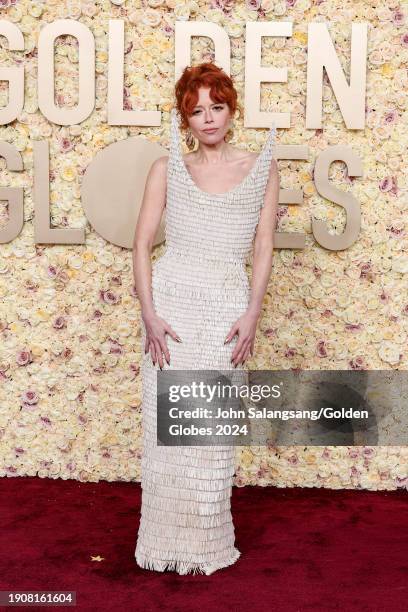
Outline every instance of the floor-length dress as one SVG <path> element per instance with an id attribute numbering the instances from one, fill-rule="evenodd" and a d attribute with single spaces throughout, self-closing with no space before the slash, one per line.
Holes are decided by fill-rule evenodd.
<path id="1" fill-rule="evenodd" d="M 166 334 L 170 355 L 170 365 L 163 359 L 163 369 L 193 370 L 202 369 L 232 370 L 231 358 L 238 336 L 225 345 L 225 339 L 233 323 L 245 312 L 249 301 L 250 289 L 245 263 L 250 252 L 264 198 L 274 146 L 276 130 L 274 124 L 269 130 L 267 139 L 251 170 L 241 183 L 227 192 L 219 194 L 210 194 L 201 190 L 193 180 L 183 160 L 177 112 L 175 108 L 171 112 L 171 134 L 167 178 L 166 215 L 166 251 L 152 268 L 152 293 L 155 312 L 166 321 L 181 338 L 181 344 Z M 235 446 L 157 446 L 157 373 L 160 364 L 153 365 L 150 352 L 144 355 L 146 331 L 142 323 L 142 419 L 143 441 L 141 467 L 142 507 L 135 553 L 136 562 L 140 567 L 159 571 L 174 570 L 180 574 L 201 572 L 208 575 L 235 562 L 241 553 L 235 546 L 235 534 L 230 505 L 232 483 L 235 470 Z M 240 363 L 235 370 L 244 369 Z"/>

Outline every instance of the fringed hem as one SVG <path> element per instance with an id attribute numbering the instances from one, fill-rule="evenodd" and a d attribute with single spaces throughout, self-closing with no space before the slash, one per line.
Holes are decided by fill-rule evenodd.
<path id="1" fill-rule="evenodd" d="M 222 568 L 230 566 L 236 562 L 241 555 L 241 553 L 238 549 L 234 548 L 234 552 L 227 558 L 223 560 L 203 562 L 196 562 L 181 560 L 175 560 L 169 561 L 152 558 L 138 552 L 135 555 L 137 565 L 143 569 L 147 569 L 161 572 L 168 571 L 174 571 L 181 575 L 186 575 L 190 573 L 194 574 L 199 573 L 209 575 Z"/>

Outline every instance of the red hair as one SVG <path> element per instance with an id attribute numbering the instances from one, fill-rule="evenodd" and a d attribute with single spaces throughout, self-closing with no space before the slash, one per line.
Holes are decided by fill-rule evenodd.
<path id="1" fill-rule="evenodd" d="M 210 97 L 214 102 L 227 103 L 232 115 L 236 112 L 237 108 L 241 111 L 241 108 L 237 100 L 237 93 L 232 80 L 223 70 L 212 63 L 206 62 L 193 67 L 186 67 L 175 86 L 176 107 L 182 119 L 181 129 L 186 129 L 188 125 L 187 117 L 191 115 L 198 100 L 198 89 L 201 87 L 210 88 Z"/>

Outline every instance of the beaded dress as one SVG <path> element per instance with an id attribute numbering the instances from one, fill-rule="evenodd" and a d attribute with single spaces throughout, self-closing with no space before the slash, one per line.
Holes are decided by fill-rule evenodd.
<path id="1" fill-rule="evenodd" d="M 251 170 L 240 184 L 224 193 L 210 194 L 201 190 L 193 180 L 183 160 L 180 139 L 179 119 L 174 108 L 171 112 L 171 132 L 167 174 L 166 219 L 166 252 L 152 266 L 152 294 L 155 312 L 166 321 L 181 338 L 181 344 L 166 333 L 166 339 L 170 354 L 170 366 L 163 356 L 163 369 L 191 370 L 195 369 L 242 370 L 242 363 L 234 368 L 230 360 L 238 339 L 237 334 L 228 344 L 224 341 L 232 325 L 246 311 L 249 301 L 250 287 L 245 264 L 250 253 L 264 198 L 274 146 L 276 130 L 275 125 L 270 128 L 267 139 Z M 182 575 L 199 572 L 208 575 L 235 562 L 241 553 L 235 546 L 235 534 L 230 505 L 232 484 L 235 471 L 235 446 L 157 446 L 157 372 L 160 364 L 153 365 L 150 352 L 144 354 L 146 331 L 142 322 L 142 442 L 141 477 L 142 497 L 141 516 L 135 552 L 136 563 L 141 567 L 158 571 L 173 570 Z"/>

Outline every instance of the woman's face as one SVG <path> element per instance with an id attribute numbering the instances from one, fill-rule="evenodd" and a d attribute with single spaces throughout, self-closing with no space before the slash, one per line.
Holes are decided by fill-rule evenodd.
<path id="1" fill-rule="evenodd" d="M 214 102 L 209 96 L 210 88 L 200 88 L 198 91 L 199 96 L 196 104 L 188 120 L 192 135 L 207 144 L 214 144 L 222 140 L 230 127 L 232 118 L 228 104 L 224 102 Z"/>

